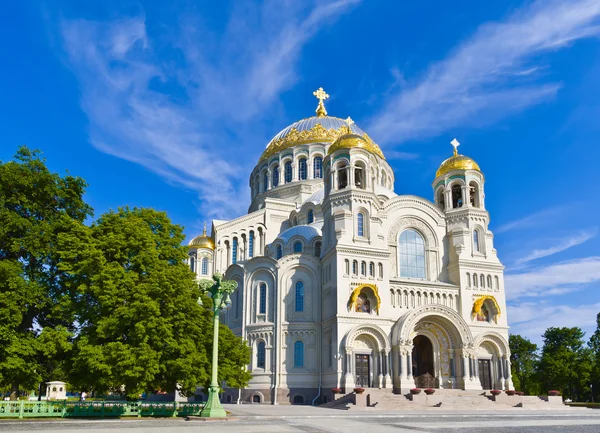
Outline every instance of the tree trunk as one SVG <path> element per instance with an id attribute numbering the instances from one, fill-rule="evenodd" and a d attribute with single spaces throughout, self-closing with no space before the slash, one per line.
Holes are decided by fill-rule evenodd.
<path id="1" fill-rule="evenodd" d="M 18 400 L 18 391 L 19 387 L 16 383 L 12 385 L 11 392 L 9 398 L 12 401 L 14 401 Z"/>

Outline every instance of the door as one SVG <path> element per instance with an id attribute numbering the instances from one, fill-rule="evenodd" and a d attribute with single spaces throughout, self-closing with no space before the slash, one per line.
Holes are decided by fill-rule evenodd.
<path id="1" fill-rule="evenodd" d="M 480 381 L 483 389 L 486 390 L 492 389 L 491 374 L 491 369 L 490 360 L 482 360 L 478 360 L 479 374 Z"/>
<path id="2" fill-rule="evenodd" d="M 355 354 L 355 383 L 357 387 L 369 387 L 370 367 L 370 356 L 362 354 Z"/>

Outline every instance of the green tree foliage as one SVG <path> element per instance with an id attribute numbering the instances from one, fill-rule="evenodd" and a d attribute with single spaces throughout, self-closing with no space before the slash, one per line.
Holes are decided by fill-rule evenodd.
<path id="1" fill-rule="evenodd" d="M 547 329 L 543 336 L 544 342 L 539 367 L 542 389 L 546 391 L 553 389 L 560 390 L 563 395 L 575 401 L 579 401 L 589 397 L 589 387 L 592 364 L 591 350 L 584 346 L 584 333 L 579 327 L 569 328 L 558 328 L 552 327 Z"/>
<path id="2" fill-rule="evenodd" d="M 539 390 L 536 372 L 539 360 L 537 345 L 533 343 L 529 340 L 519 335 L 514 335 L 510 334 L 509 339 L 511 368 L 513 380 L 516 389 L 524 392 L 527 394 L 535 394 Z"/>
<path id="3" fill-rule="evenodd" d="M 73 309 L 72 305 L 73 295 L 64 284 L 56 252 L 57 237 L 73 225 L 81 225 L 86 218 L 92 214 L 92 210 L 83 200 L 86 184 L 81 178 L 61 175 L 50 172 L 37 152 L 22 146 L 17 152 L 13 161 L 0 162 L 0 387 L 11 387 L 13 400 L 19 388 L 30 389 L 35 388 L 40 380 L 64 379 L 65 371 L 59 368 L 61 355 L 69 351 L 68 337 L 72 328 Z"/>
<path id="4" fill-rule="evenodd" d="M 591 337 L 588 344 L 592 353 L 591 353 L 593 365 L 592 364 L 591 381 L 594 401 L 600 401 L 600 313 L 598 313 L 597 318 L 597 328 L 594 333 Z"/>

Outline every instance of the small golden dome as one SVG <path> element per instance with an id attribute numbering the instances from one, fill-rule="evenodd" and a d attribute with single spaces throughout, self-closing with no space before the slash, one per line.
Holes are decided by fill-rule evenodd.
<path id="1" fill-rule="evenodd" d="M 453 156 L 443 161 L 436 173 L 436 177 L 442 176 L 449 172 L 456 170 L 475 170 L 481 172 L 480 168 L 476 162 L 469 157 L 457 153 L 457 148 L 459 144 L 455 138 L 452 142 L 454 148 L 454 152 Z"/>
<path id="2" fill-rule="evenodd" d="M 362 148 L 384 159 L 384 155 L 378 145 L 371 141 L 369 141 L 363 137 L 356 134 L 348 133 L 337 138 L 334 142 L 329 148 L 327 153 L 330 155 L 337 151 L 341 149 Z"/>
<path id="3" fill-rule="evenodd" d="M 207 248 L 212 250 L 216 249 L 213 241 L 210 237 L 206 235 L 206 222 L 204 226 L 203 234 L 192 239 L 189 243 L 189 248 Z"/>

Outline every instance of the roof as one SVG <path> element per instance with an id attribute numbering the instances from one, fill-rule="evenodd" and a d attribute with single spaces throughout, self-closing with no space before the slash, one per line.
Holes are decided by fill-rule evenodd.
<path id="1" fill-rule="evenodd" d="M 299 236 L 303 237 L 306 241 L 310 242 L 314 238 L 318 236 L 322 236 L 321 230 L 311 225 L 299 225 L 290 228 L 279 234 L 278 239 L 288 242 L 291 238 L 295 236 Z"/>

